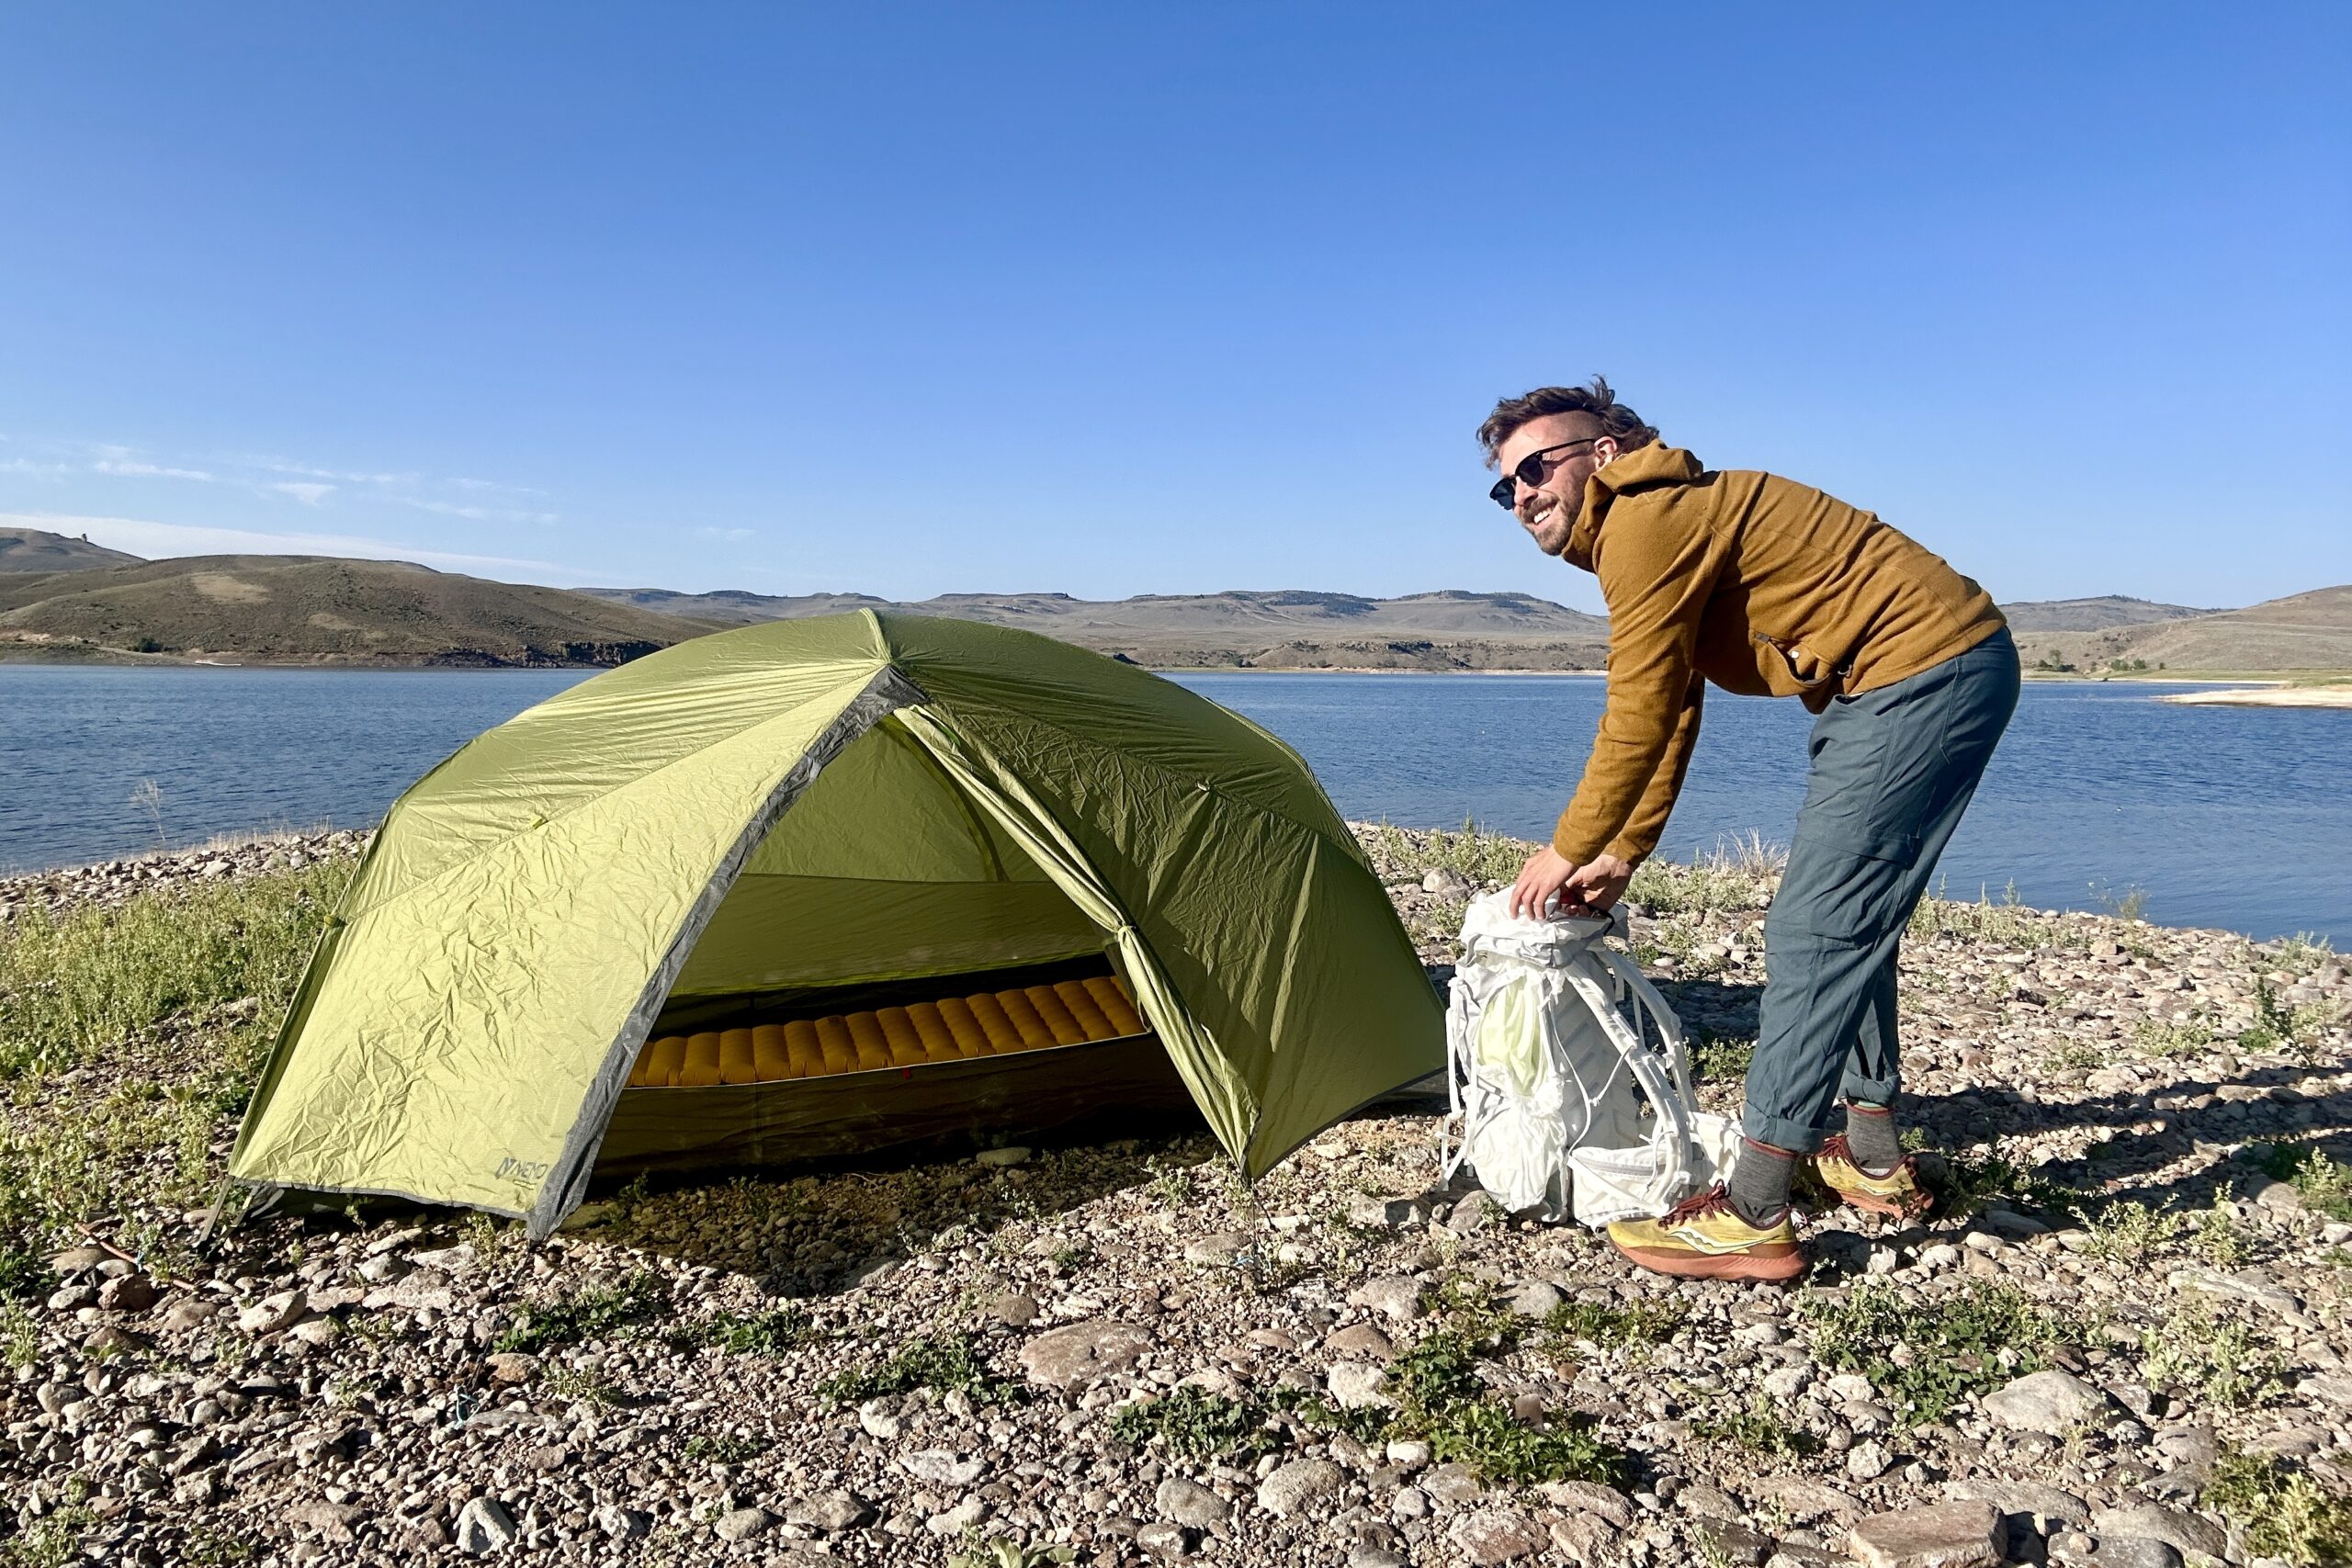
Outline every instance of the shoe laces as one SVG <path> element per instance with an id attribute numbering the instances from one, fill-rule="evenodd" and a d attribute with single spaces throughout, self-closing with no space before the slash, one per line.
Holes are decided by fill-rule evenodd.
<path id="1" fill-rule="evenodd" d="M 1712 1213 L 1731 1207 L 1725 1185 L 1719 1182 L 1682 1201 L 1668 1211 L 1659 1223 L 1663 1224 L 1671 1224 L 1692 1219 L 1701 1218 Z"/>
<path id="2" fill-rule="evenodd" d="M 1843 1132 L 1826 1136 L 1816 1157 L 1841 1160 L 1876 1179 L 1885 1179 L 1901 1171 L 1912 1157 L 1907 1152 L 1891 1168 L 1884 1171 L 1877 1171 L 1865 1165 L 1852 1151 L 1848 1135 Z"/>

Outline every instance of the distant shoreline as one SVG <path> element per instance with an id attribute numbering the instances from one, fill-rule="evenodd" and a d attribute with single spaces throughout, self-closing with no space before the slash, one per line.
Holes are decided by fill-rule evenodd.
<path id="1" fill-rule="evenodd" d="M 2159 695 L 2157 702 L 2184 705 L 2352 709 L 2352 684 L 2299 687 L 2279 682 L 2263 686 Z"/>

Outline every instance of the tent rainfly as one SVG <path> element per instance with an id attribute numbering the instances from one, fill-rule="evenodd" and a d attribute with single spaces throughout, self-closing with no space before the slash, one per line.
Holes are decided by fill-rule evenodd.
<path id="1" fill-rule="evenodd" d="M 1169 681 L 1038 635 L 961 621 L 861 612 L 707 635 L 593 678 L 482 734 L 420 780 L 393 806 L 319 943 L 253 1098 L 229 1170 L 260 1196 L 376 1194 L 480 1208 L 552 1232 L 600 1173 L 783 1163 L 993 1124 L 1051 1125 L 1057 1118 L 1189 1098 L 1245 1175 L 1254 1178 L 1340 1116 L 1442 1066 L 1442 1012 L 1377 877 L 1301 759 L 1258 726 Z"/>

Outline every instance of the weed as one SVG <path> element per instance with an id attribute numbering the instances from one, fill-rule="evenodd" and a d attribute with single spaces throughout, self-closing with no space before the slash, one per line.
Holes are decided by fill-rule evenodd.
<path id="1" fill-rule="evenodd" d="M 683 1450 L 684 1457 L 693 1462 L 736 1464 L 746 1462 L 767 1452 L 772 1445 L 765 1439 L 737 1432 L 695 1433 L 686 1440 Z"/>
<path id="2" fill-rule="evenodd" d="M 2057 1071 L 2095 1069 L 2109 1061 L 2109 1053 L 2086 1042 L 2070 1042 L 2060 1044 L 2052 1049 L 2046 1059 L 2049 1066 Z"/>
<path id="3" fill-rule="evenodd" d="M 1432 1312 L 1449 1318 L 1452 1327 L 1473 1341 L 1506 1346 L 1516 1341 L 1519 1319 L 1506 1307 L 1497 1303 L 1493 1286 L 1461 1273 L 1450 1272 L 1423 1292 L 1424 1304 Z M 1469 1201 L 1492 1202 L 1482 1196 L 1474 1196 Z"/>
<path id="4" fill-rule="evenodd" d="M 2307 1208 L 2331 1220 L 2352 1221 L 2352 1167 L 2333 1161 L 2324 1150 L 2306 1145 L 2281 1144 L 2274 1146 L 2263 1163 L 2264 1171 L 2276 1179 L 2288 1181 L 2296 1189 Z"/>
<path id="5" fill-rule="evenodd" d="M 751 1314 L 722 1311 L 707 1319 L 674 1328 L 665 1337 L 673 1348 L 717 1348 L 731 1354 L 774 1355 L 822 1337 L 803 1310 L 788 1306 Z"/>
<path id="6" fill-rule="evenodd" d="M 1746 1410 L 1699 1417 L 1690 1422 L 1690 1434 L 1705 1441 L 1733 1445 L 1760 1456 L 1776 1459 L 1801 1458 L 1815 1452 L 1821 1445 L 1818 1438 L 1802 1427 L 1792 1425 L 1773 1408 L 1768 1396 L 1758 1394 Z"/>
<path id="7" fill-rule="evenodd" d="M 2248 1554 L 2280 1559 L 2299 1568 L 2318 1568 L 2352 1560 L 2352 1501 L 2327 1493 L 2307 1474 L 2272 1459 L 2231 1450 L 2220 1457 L 2199 1500 L 2228 1516 L 2244 1529 Z"/>
<path id="8" fill-rule="evenodd" d="M 2086 1195 L 1997 1155 L 1954 1154 L 1927 1170 L 1926 1179 L 1935 1197 L 1939 1213 L 1962 1219 L 1996 1201 L 2064 1213 L 2083 1201 Z"/>
<path id="9" fill-rule="evenodd" d="M 36 1520 L 17 1536 L 0 1541 L 0 1563 L 8 1568 L 62 1568 L 75 1558 L 82 1535 L 97 1522 L 94 1512 L 82 1504 L 59 1509 Z"/>
<path id="10" fill-rule="evenodd" d="M 530 1308 L 525 1316 L 498 1338 L 493 1348 L 500 1351 L 536 1352 L 547 1348 L 606 1337 L 654 1316 L 669 1303 L 668 1292 L 658 1277 L 641 1269 L 614 1285 L 589 1285 L 571 1295 Z"/>
<path id="11" fill-rule="evenodd" d="M 1662 1343 L 1672 1337 L 1685 1321 L 1686 1312 L 1679 1299 L 1664 1298 L 1654 1302 L 1638 1302 L 1622 1306 L 1580 1301 L 1563 1302 L 1546 1315 L 1544 1325 L 1551 1348 L 1572 1348 L 1581 1342 L 1606 1348 Z"/>
<path id="12" fill-rule="evenodd" d="M 176 1015 L 217 1017 L 226 1023 L 228 1055 L 251 1069 L 257 1060 L 326 914 L 349 876 L 351 866 L 340 863 L 138 897 L 112 908 L 85 906 L 58 916 L 38 909 L 0 927 L 0 1078 L 59 1069 Z"/>
<path id="13" fill-rule="evenodd" d="M 1421 1427 L 1436 1461 L 1470 1464 L 1487 1483 L 1520 1485 L 1563 1480 L 1588 1480 L 1613 1485 L 1623 1479 L 1626 1455 L 1579 1421 L 1546 1429 L 1530 1426 L 1491 1401 L 1468 1399 L 1425 1413 Z"/>
<path id="14" fill-rule="evenodd" d="M 2323 1004 L 2312 1003 L 2290 1008 L 2281 1004 L 2267 977 L 2257 977 L 2255 989 L 2254 1021 L 2237 1036 L 2239 1047 L 2249 1052 L 2268 1052 L 2285 1049 L 2301 1049 L 2314 1043 L 2326 1015 Z"/>
<path id="15" fill-rule="evenodd" d="M 1939 897 L 1923 897 L 1916 908 L 1909 925 L 1909 934 L 1922 940 L 1947 937 L 2015 950 L 2033 950 L 2062 943 L 2079 944 L 2080 938 L 2070 938 L 2060 920 L 2021 905 L 2013 881 L 1997 904 L 1983 892 L 1976 903 L 1951 901 Z"/>
<path id="16" fill-rule="evenodd" d="M 1182 1211 L 1190 1208 L 1196 1200 L 1196 1187 L 1193 1168 L 1190 1165 L 1162 1161 L 1157 1156 L 1149 1156 L 1145 1163 L 1145 1168 L 1149 1177 L 1148 1192 L 1157 1206 L 1172 1211 Z"/>
<path id="17" fill-rule="evenodd" d="M 38 1358 L 40 1346 L 39 1321 L 26 1305 L 16 1300 L 0 1300 L 0 1363 L 12 1371 L 20 1371 L 34 1364 Z"/>
<path id="18" fill-rule="evenodd" d="M 2014 1287 L 1974 1280 L 1954 1295 L 1934 1303 L 1910 1303 L 1886 1280 L 1864 1280 L 1841 1299 L 1825 1292 L 1809 1298 L 1801 1310 L 1811 1325 L 1814 1355 L 1823 1365 L 1864 1375 L 1906 1418 L 1915 1423 L 1938 1422 L 1971 1396 L 1987 1392 L 2018 1376 L 2049 1368 L 2055 1348 L 2082 1338 L 2081 1327 L 2033 1303 Z"/>
<path id="19" fill-rule="evenodd" d="M 2226 1269 L 2236 1267 L 2245 1261 L 2250 1250 L 2242 1232 L 2225 1204 L 2218 1198 L 2211 1207 L 2199 1213 L 2191 1244 L 2198 1254 L 2214 1266 Z"/>
<path id="20" fill-rule="evenodd" d="M 1066 1546 L 1033 1546 L 1003 1537 L 983 1537 L 968 1532 L 958 1550 L 947 1558 L 948 1568 L 1048 1568 L 1075 1562 L 1076 1549 Z"/>
<path id="21" fill-rule="evenodd" d="M 617 1394 L 610 1384 L 590 1373 L 570 1367 L 557 1366 L 547 1369 L 540 1382 L 545 1392 L 553 1397 L 597 1408 L 609 1408 L 619 1403 Z"/>
<path id="22" fill-rule="evenodd" d="M 2181 1225 L 2180 1218 L 2154 1211 L 2137 1201 L 2111 1203 L 2098 1217 L 2079 1208 L 2075 1213 L 2083 1224 L 2087 1238 L 2084 1250 L 2099 1258 L 2125 1262 L 2137 1261 L 2175 1237 Z"/>
<path id="23" fill-rule="evenodd" d="M 977 1353 L 973 1337 L 966 1333 L 910 1338 L 884 1360 L 829 1378 L 819 1385 L 820 1395 L 835 1405 L 855 1404 L 870 1398 L 926 1388 L 940 1392 L 961 1391 L 977 1404 L 1012 1404 L 1023 1396 L 1020 1386 L 993 1373 Z"/>
<path id="24" fill-rule="evenodd" d="M 2133 1026 L 2132 1044 L 2147 1055 L 2162 1057 L 2175 1057 L 2204 1054 L 2219 1043 L 2222 1037 L 2203 1014 L 2169 1023 L 2143 1019 Z"/>
<path id="25" fill-rule="evenodd" d="M 1161 1397 L 1125 1404 L 1114 1414 L 1111 1431 L 1120 1440 L 1139 1446 L 1157 1439 L 1174 1455 L 1192 1460 L 1227 1459 L 1248 1463 L 1282 1444 L 1280 1435 L 1267 1426 L 1267 1411 L 1253 1401 L 1230 1399 L 1193 1386 L 1179 1386 Z"/>
<path id="26" fill-rule="evenodd" d="M 2142 1376 L 2150 1386 L 2192 1392 L 2207 1404 L 2233 1408 L 2252 1404 L 2280 1385 L 2285 1365 L 2275 1352 L 2256 1348 L 2251 1328 L 2243 1322 L 2222 1318 L 2208 1303 L 2177 1311 L 2165 1325 L 2143 1331 Z"/>
<path id="27" fill-rule="evenodd" d="M 1689 1043 L 1690 1061 L 1696 1077 L 1702 1082 L 1728 1082 L 1745 1079 L 1756 1048 L 1753 1040 L 1701 1033 L 1694 1035 Z"/>
<path id="28" fill-rule="evenodd" d="M 1657 859 L 1645 863 L 1629 884 L 1627 896 L 1655 916 L 1739 912 L 1761 908 L 1786 863 L 1786 852 L 1753 834 L 1747 838 L 1722 840 L 1713 852 L 1697 856 L 1686 865 Z"/>

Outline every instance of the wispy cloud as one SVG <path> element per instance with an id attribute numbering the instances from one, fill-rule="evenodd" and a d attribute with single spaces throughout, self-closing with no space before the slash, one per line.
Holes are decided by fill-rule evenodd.
<path id="1" fill-rule="evenodd" d="M 733 527 L 698 526 L 692 530 L 694 536 L 702 539 L 725 542 L 741 542 L 749 540 L 756 536 L 755 531 L 747 527 Z"/>
<path id="2" fill-rule="evenodd" d="M 530 580 L 571 584 L 597 581 L 603 573 L 537 559 L 449 552 L 418 547 L 401 542 L 361 536 L 300 532 L 278 533 L 126 518 L 35 513 L 0 513 L 0 525 L 27 527 L 69 535 L 85 535 L 100 545 L 150 558 L 220 554 L 292 554 L 368 559 L 399 559 L 469 573 L 527 574 Z"/>
<path id="3" fill-rule="evenodd" d="M 91 472 L 119 477 L 172 479 L 209 484 L 221 482 L 220 476 L 209 470 L 162 465 L 128 457 L 103 457 L 88 466 Z"/>
<path id="4" fill-rule="evenodd" d="M 246 452 L 205 454 L 193 459 L 160 454 L 118 442 L 2 438 L 40 454 L 0 461 L 0 473 L 62 480 L 80 474 L 112 479 L 158 479 L 242 489 L 256 495 L 317 507 L 330 499 L 377 497 L 437 513 L 481 523 L 546 525 L 560 521 L 560 513 L 538 506 L 482 504 L 480 498 L 545 498 L 548 492 L 531 487 L 466 476 L 436 478 L 417 471 L 341 468 L 273 455 Z"/>
<path id="5" fill-rule="evenodd" d="M 422 511 L 479 522 L 518 523 L 550 525 L 560 521 L 560 513 L 547 512 L 476 506 L 415 497 L 401 497 L 403 503 Z"/>

